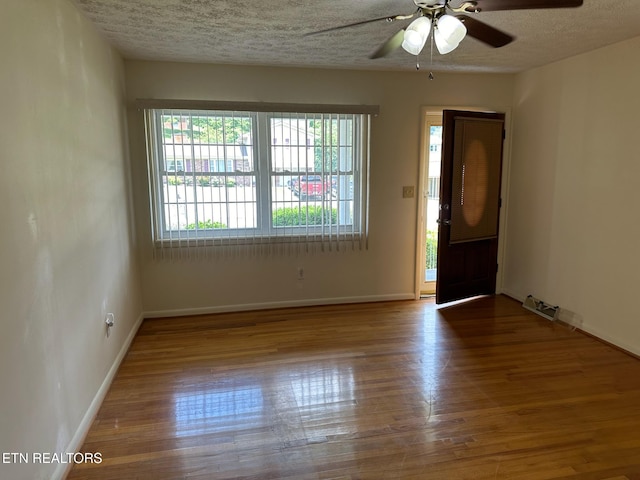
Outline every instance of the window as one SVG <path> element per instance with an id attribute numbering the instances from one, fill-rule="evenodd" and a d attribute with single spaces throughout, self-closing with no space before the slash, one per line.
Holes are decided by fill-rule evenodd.
<path id="1" fill-rule="evenodd" d="M 428 198 L 432 200 L 439 200 L 440 194 L 440 177 L 428 177 Z"/>
<path id="2" fill-rule="evenodd" d="M 184 171 L 184 163 L 182 159 L 178 159 L 172 158 L 174 159 L 166 159 L 166 168 L 167 172 L 180 172 Z"/>
<path id="3" fill-rule="evenodd" d="M 154 109 L 147 111 L 149 167 L 154 239 L 157 247 L 213 247 L 257 245 L 262 247 L 286 244 L 339 248 L 346 243 L 361 244 L 366 234 L 366 219 L 368 134 L 368 115 L 336 113 L 287 113 L 203 110 Z"/>

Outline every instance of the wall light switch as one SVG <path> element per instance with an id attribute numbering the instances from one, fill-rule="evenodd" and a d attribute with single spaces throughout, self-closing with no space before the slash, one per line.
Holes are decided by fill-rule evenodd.
<path id="1" fill-rule="evenodd" d="M 413 198 L 415 194 L 415 187 L 413 186 L 403 186 L 403 198 Z"/>

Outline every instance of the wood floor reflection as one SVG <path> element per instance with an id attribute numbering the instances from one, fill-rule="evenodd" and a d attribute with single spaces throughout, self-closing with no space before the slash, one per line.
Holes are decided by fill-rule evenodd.
<path id="1" fill-rule="evenodd" d="M 533 314 L 508 297 L 486 297 L 446 308 L 437 308 L 431 300 L 288 309 L 144 321 L 88 434 L 83 451 L 102 453 L 102 464 L 75 464 L 68 479 L 497 479 L 640 479 L 640 361 L 594 339 Z"/>

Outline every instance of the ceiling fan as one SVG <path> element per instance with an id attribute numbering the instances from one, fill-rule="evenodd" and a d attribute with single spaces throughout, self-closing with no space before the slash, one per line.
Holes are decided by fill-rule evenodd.
<path id="1" fill-rule="evenodd" d="M 472 0 L 459 2 L 448 0 L 413 0 L 417 8 L 414 12 L 404 15 L 394 15 L 366 20 L 312 32 L 306 35 L 314 35 L 381 21 L 391 22 L 414 19 L 408 26 L 402 28 L 371 54 L 369 58 L 375 59 L 386 56 L 400 47 L 414 55 L 418 55 L 425 45 L 430 32 L 433 31 L 432 39 L 441 55 L 455 50 L 466 34 L 494 48 L 502 47 L 512 42 L 516 38 L 469 15 L 481 12 L 532 9 L 565 8 L 580 7 L 584 0 Z"/>

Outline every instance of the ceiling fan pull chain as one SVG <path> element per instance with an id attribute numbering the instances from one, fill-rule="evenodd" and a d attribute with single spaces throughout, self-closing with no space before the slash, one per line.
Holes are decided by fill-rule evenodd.
<path id="1" fill-rule="evenodd" d="M 430 41 L 430 69 L 432 68 L 433 62 L 433 50 L 434 38 L 432 34 Z M 428 76 L 429 80 L 434 80 L 434 76 L 432 72 L 433 71 L 430 71 Z"/>

